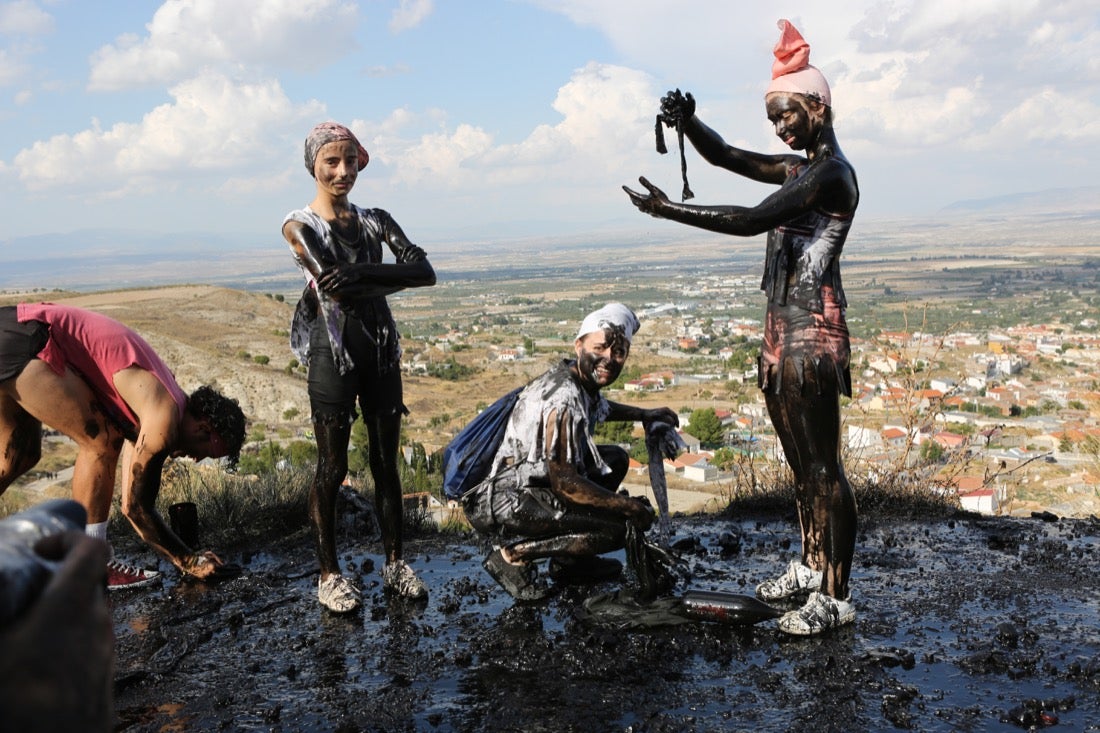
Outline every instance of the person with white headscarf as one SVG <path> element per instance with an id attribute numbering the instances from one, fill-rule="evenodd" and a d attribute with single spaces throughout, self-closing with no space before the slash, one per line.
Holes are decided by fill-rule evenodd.
<path id="1" fill-rule="evenodd" d="M 854 168 L 841 153 L 833 127 L 831 90 L 823 74 L 809 63 L 809 45 L 791 23 L 780 19 L 781 38 L 774 48 L 773 77 L 765 93 L 766 113 L 782 143 L 805 155 L 756 153 L 732 147 L 696 117 L 693 95 L 674 91 L 662 98 L 660 121 L 678 127 L 707 162 L 759 182 L 774 184 L 780 188 L 755 206 L 704 206 L 675 203 L 644 177 L 639 180 L 649 193 L 624 188 L 632 203 L 645 214 L 740 237 L 769 233 L 762 285 L 768 299 L 763 348 L 759 366 L 759 383 L 773 424 L 796 479 L 796 495 L 802 538 L 802 554 L 779 578 L 758 585 L 757 596 L 767 601 L 808 597 L 805 603 L 778 620 L 781 631 L 808 636 L 853 622 L 856 613 L 848 589 L 857 527 L 856 503 L 840 460 L 840 394 L 851 396 L 849 338 L 845 318 L 846 304 L 838 263 L 860 196 Z"/>
<path id="2" fill-rule="evenodd" d="M 517 600 L 532 601 L 547 597 L 553 590 L 539 574 L 536 560 L 550 558 L 549 576 L 561 583 L 598 581 L 617 577 L 623 567 L 617 560 L 598 556 L 625 547 L 628 523 L 643 531 L 652 525 L 655 513 L 647 501 L 616 492 L 628 469 L 629 456 L 620 446 L 596 445 L 593 435 L 596 424 L 608 421 L 640 421 L 646 426 L 658 421 L 678 426 L 677 414 L 669 408 L 644 409 L 607 400 L 600 392 L 618 379 L 630 352 L 631 342 L 640 325 L 633 311 L 622 303 L 611 303 L 585 316 L 574 342 L 574 358 L 563 360 L 524 387 L 514 407 L 488 477 L 463 496 L 462 503 L 468 522 L 495 545 L 483 564 L 491 576 Z"/>

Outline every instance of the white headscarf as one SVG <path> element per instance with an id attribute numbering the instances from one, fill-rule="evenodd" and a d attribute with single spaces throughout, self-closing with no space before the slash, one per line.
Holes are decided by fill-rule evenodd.
<path id="1" fill-rule="evenodd" d="M 633 337 L 640 327 L 640 323 L 632 310 L 628 307 L 620 303 L 610 303 L 586 316 L 581 325 L 576 338 L 580 339 L 590 333 L 610 329 L 623 335 L 629 344 Z"/>

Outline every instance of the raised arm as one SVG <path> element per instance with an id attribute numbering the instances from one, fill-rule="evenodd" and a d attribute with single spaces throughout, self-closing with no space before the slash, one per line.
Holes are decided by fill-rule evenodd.
<path id="1" fill-rule="evenodd" d="M 797 155 L 769 155 L 744 150 L 728 145 L 720 135 L 701 121 L 695 114 L 696 104 L 691 93 L 684 94 L 678 89 L 668 92 L 661 100 L 661 117 L 668 124 L 679 126 L 697 151 L 707 162 L 735 173 L 763 183 L 782 184 L 791 167 L 805 161 Z"/>
<path id="2" fill-rule="evenodd" d="M 811 210 L 820 209 L 837 213 L 848 213 L 857 198 L 855 179 L 850 167 L 835 158 L 828 158 L 813 163 L 801 177 L 787 183 L 754 207 L 732 206 L 705 206 L 672 202 L 665 193 L 642 176 L 639 181 L 649 194 L 644 194 L 623 186 L 624 190 L 638 209 L 655 217 L 667 219 L 712 231 L 739 236 L 751 236 L 765 232 Z"/>

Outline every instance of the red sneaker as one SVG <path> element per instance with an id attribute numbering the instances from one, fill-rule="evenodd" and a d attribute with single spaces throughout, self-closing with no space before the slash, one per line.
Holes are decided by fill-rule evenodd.
<path id="1" fill-rule="evenodd" d="M 116 560 L 112 560 L 107 563 L 108 571 L 108 590 L 111 591 L 138 588 L 150 585 L 158 581 L 161 574 L 157 571 L 143 569 L 130 566 Z"/>

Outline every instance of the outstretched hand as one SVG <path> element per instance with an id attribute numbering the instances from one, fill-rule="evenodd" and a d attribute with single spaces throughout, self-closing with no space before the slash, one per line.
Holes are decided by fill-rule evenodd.
<path id="1" fill-rule="evenodd" d="M 657 218 L 664 218 L 664 213 L 671 204 L 670 200 L 664 192 L 644 177 L 640 177 L 638 182 L 649 191 L 648 195 L 634 190 L 626 186 L 622 187 L 629 197 L 632 203 L 641 211 Z"/>

